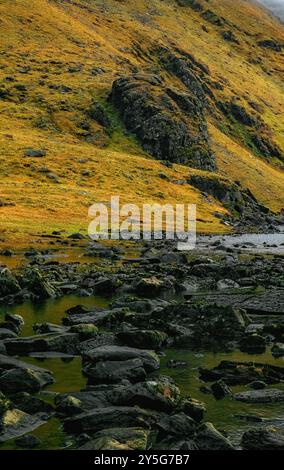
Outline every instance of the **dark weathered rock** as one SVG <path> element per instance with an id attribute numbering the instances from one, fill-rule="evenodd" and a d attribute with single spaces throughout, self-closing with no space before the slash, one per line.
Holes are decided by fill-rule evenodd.
<path id="1" fill-rule="evenodd" d="M 18 281 L 17 280 L 8 268 L 1 268 L 0 266 L 0 297 L 4 297 L 10 295 L 18 293 L 21 289 Z"/>
<path id="2" fill-rule="evenodd" d="M 200 425 L 195 438 L 195 442 L 197 445 L 199 450 L 234 450 L 234 447 L 229 440 L 225 437 L 214 427 L 212 423 L 204 423 Z"/>
<path id="3" fill-rule="evenodd" d="M 41 444 L 42 441 L 38 438 L 37 437 L 32 435 L 27 434 L 23 436 L 18 438 L 15 440 L 15 444 L 19 447 L 21 447 L 25 449 L 33 449 L 37 447 Z"/>
<path id="4" fill-rule="evenodd" d="M 24 355 L 35 352 L 54 351 L 68 352 L 72 352 L 76 351 L 76 345 L 79 340 L 79 335 L 76 333 L 67 333 L 61 334 L 53 333 L 49 333 L 49 334 L 6 340 L 5 343 L 6 348 L 9 354 L 15 354 Z"/>
<path id="5" fill-rule="evenodd" d="M 41 158 L 45 156 L 46 156 L 46 151 L 42 149 L 36 149 L 30 148 L 25 151 L 25 155 L 26 157 Z"/>
<path id="6" fill-rule="evenodd" d="M 63 323 L 66 325 L 89 324 L 93 324 L 97 326 L 110 326 L 122 321 L 128 312 L 128 308 L 117 308 L 110 310 L 108 309 L 100 311 L 91 311 L 88 313 L 73 314 L 68 316 L 63 319 Z"/>
<path id="7" fill-rule="evenodd" d="M 278 430 L 274 428 L 269 428 L 265 429 L 252 429 L 247 431 L 243 434 L 241 444 L 244 450 L 253 450 L 257 451 L 262 450 L 284 450 L 284 434 Z"/>
<path id="8" fill-rule="evenodd" d="M 209 9 L 208 9 L 202 13 L 202 17 L 206 20 L 212 24 L 220 27 L 221 26 L 224 24 L 224 20 L 218 16 L 215 12 Z"/>
<path id="9" fill-rule="evenodd" d="M 110 395 L 109 398 L 112 404 L 116 405 L 139 406 L 146 409 L 151 409 L 159 411 L 171 412 L 178 404 L 180 397 L 180 391 L 170 380 L 164 377 L 160 377 L 160 379 L 143 382 L 128 386 L 118 388 L 113 390 Z"/>
<path id="10" fill-rule="evenodd" d="M 36 415 L 32 416 L 19 410 L 15 409 L 7 410 L 0 419 L 0 443 L 4 442 L 30 432 L 40 426 L 45 422 L 40 415 Z"/>
<path id="11" fill-rule="evenodd" d="M 95 434 L 94 439 L 88 442 L 78 449 L 80 450 L 146 450 L 150 433 L 149 430 L 141 428 L 109 428 L 111 429 L 102 430 Z"/>
<path id="12" fill-rule="evenodd" d="M 24 278 L 24 283 L 23 281 L 24 286 L 40 299 L 45 299 L 49 298 L 56 297 L 57 293 L 56 289 L 44 276 L 42 272 L 38 268 L 34 267 L 29 267 L 25 269 Z"/>
<path id="13" fill-rule="evenodd" d="M 156 424 L 158 428 L 160 433 L 167 435 L 171 434 L 172 435 L 188 436 L 189 437 L 193 436 L 196 430 L 196 422 L 191 418 L 184 413 L 181 412 L 176 414 L 170 415 L 165 415 L 161 416 L 158 420 Z"/>
<path id="14" fill-rule="evenodd" d="M 226 396 L 232 396 L 233 394 L 231 390 L 226 384 L 223 380 L 220 380 L 213 384 L 212 383 L 211 389 L 215 398 L 218 400 L 222 399 Z"/>
<path id="15" fill-rule="evenodd" d="M 281 357 L 284 356 L 284 343 L 275 343 L 272 348 L 272 352 L 273 356 L 277 357 Z"/>
<path id="16" fill-rule="evenodd" d="M 69 418 L 64 421 L 64 427 L 66 431 L 79 434 L 83 432 L 96 432 L 105 429 L 116 427 L 138 427 L 149 428 L 153 420 L 153 415 L 149 412 L 136 407 L 127 407 L 111 407 L 101 408 L 82 413 L 73 417 Z"/>
<path id="17" fill-rule="evenodd" d="M 200 368 L 200 376 L 202 380 L 209 381 L 215 381 L 221 379 L 225 381 L 229 385 L 245 385 L 256 380 L 260 380 L 268 384 L 276 384 L 283 380 L 284 374 L 284 368 L 267 364 L 251 362 L 244 362 L 222 361 L 220 364 L 212 369 Z"/>
<path id="18" fill-rule="evenodd" d="M 165 88 L 160 77 L 147 75 L 136 74 L 131 76 L 117 79 L 113 84 L 110 101 L 119 111 L 124 123 L 128 130 L 134 133 L 141 142 L 144 149 L 157 158 L 174 162 L 187 164 L 194 167 L 211 170 L 215 168 L 215 160 L 209 145 L 206 122 L 202 109 L 195 94 L 191 93 L 187 96 L 176 90 L 169 89 L 165 93 Z M 192 73 L 195 83 L 199 80 Z M 185 108 L 184 103 L 187 103 Z"/>
<path id="19" fill-rule="evenodd" d="M 125 332 L 121 332 L 117 334 L 118 339 L 123 343 L 131 347 L 146 349 L 155 349 L 153 350 L 160 349 L 164 344 L 165 346 L 168 337 L 166 333 L 160 331 L 154 330 L 143 330 L 130 330 Z"/>
<path id="20" fill-rule="evenodd" d="M 253 335 L 248 335 L 243 338 L 240 343 L 240 347 L 241 351 L 252 353 L 261 353 L 265 351 L 266 349 L 266 342 L 264 337 L 260 335 L 256 334 L 251 334 Z"/>
<path id="21" fill-rule="evenodd" d="M 15 408 L 16 408 L 29 414 L 40 413 L 52 413 L 54 410 L 53 406 L 49 403 L 46 402 L 40 398 L 35 396 L 31 395 L 25 391 L 14 394 L 10 396 L 10 398 Z"/>
<path id="22" fill-rule="evenodd" d="M 284 47 L 284 44 L 282 44 L 272 39 L 264 39 L 266 40 L 258 41 L 258 46 L 265 48 L 271 49 L 277 52 L 281 52 L 283 47 Z"/>
<path id="23" fill-rule="evenodd" d="M 84 374 L 88 377 L 88 384 L 97 383 L 120 383 L 123 378 L 132 382 L 136 382 L 145 379 L 147 374 L 144 365 L 143 361 L 139 358 L 135 358 L 127 360 L 119 361 L 101 361 L 94 365 L 88 363 L 83 369 Z"/>
<path id="24" fill-rule="evenodd" d="M 235 394 L 234 397 L 236 400 L 248 403 L 268 403 L 283 402 L 284 400 L 284 392 L 283 390 L 275 389 L 264 389 L 262 390 L 257 390 L 242 392 Z"/>
<path id="25" fill-rule="evenodd" d="M 145 370 L 150 372 L 159 369 L 160 363 L 158 356 L 152 351 L 138 349 L 126 347 L 112 346 L 102 346 L 89 351 L 84 355 L 85 361 L 91 363 L 97 363 L 101 361 L 123 361 L 135 359 L 140 359 L 142 363 Z"/>
<path id="26" fill-rule="evenodd" d="M 11 369 L 6 371 L 5 371 L 0 374 L 0 389 L 7 393 L 12 393 L 24 391 L 34 393 L 32 392 L 37 392 L 47 385 L 53 383 L 54 380 L 50 372 L 44 371 L 37 371 L 30 369 Z"/>
<path id="27" fill-rule="evenodd" d="M 187 415 L 189 416 L 197 422 L 201 422 L 204 418 L 204 417 L 206 410 L 204 403 L 201 402 L 197 400 L 190 398 L 183 398 L 180 402 L 178 406 L 178 410 L 179 409 Z"/>

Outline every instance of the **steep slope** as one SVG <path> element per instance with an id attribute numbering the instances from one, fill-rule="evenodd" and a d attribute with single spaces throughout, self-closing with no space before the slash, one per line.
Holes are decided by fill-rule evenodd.
<path id="1" fill-rule="evenodd" d="M 284 199 L 283 155 L 284 151 L 283 126 L 283 55 L 284 31 L 280 23 L 255 4 L 240 0 L 206 1 L 178 0 L 129 1 L 57 0 L 5 0 L 0 3 L 1 48 L 0 79 L 0 118 L 1 164 L 0 211 L 1 237 L 9 241 L 16 236 L 24 242 L 29 234 L 57 229 L 77 230 L 87 226 L 87 208 L 93 202 L 108 201 L 111 194 L 120 194 L 126 202 L 198 202 L 199 229 L 203 231 L 223 231 L 229 229 L 215 213 L 223 214 L 227 211 L 220 203 L 185 182 L 197 171 L 189 165 L 203 169 L 195 154 L 186 160 L 171 158 L 189 166 L 174 164 L 172 169 L 150 158 L 157 155 L 151 146 L 145 146 L 139 132 L 128 126 L 120 106 L 108 99 L 115 80 L 122 76 L 132 77 L 136 74 L 161 76 L 164 89 L 171 90 L 171 100 L 178 95 L 200 101 L 197 88 L 191 84 L 201 84 L 205 96 L 202 108 L 208 152 L 215 158 L 211 169 L 232 181 L 238 180 L 244 188 L 249 188 L 257 199 L 274 211 L 281 211 Z M 194 119 L 191 113 L 186 124 L 190 137 L 194 131 Z"/>

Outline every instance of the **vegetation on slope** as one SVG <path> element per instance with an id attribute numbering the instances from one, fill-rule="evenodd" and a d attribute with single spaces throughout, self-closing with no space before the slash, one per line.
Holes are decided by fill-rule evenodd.
<path id="1" fill-rule="evenodd" d="M 195 170 L 179 165 L 168 168 L 145 153 L 136 138 L 126 130 L 117 112 L 107 101 L 114 79 L 139 72 L 162 75 L 171 86 L 186 90 L 186 85 L 163 64 L 156 48 L 189 53 L 198 62 L 209 68 L 208 85 L 215 95 L 207 111 L 211 139 L 217 162 L 217 171 L 230 180 L 237 180 L 263 203 L 275 211 L 281 210 L 284 199 L 282 161 L 284 150 L 283 127 L 283 90 L 281 78 L 283 71 L 283 54 L 280 47 L 284 40 L 283 26 L 256 5 L 247 1 L 217 0 L 195 2 L 130 0 L 95 1 L 91 0 L 5 0 L 0 3 L 1 48 L 0 71 L 0 179 L 0 237 L 8 241 L 16 237 L 24 242 L 33 234 L 65 228 L 68 232 L 87 228 L 87 206 L 98 201 L 109 201 L 110 194 L 118 194 L 128 202 L 198 202 L 199 230 L 211 232 L 228 230 L 216 213 L 226 212 L 219 202 L 205 196 L 196 189 L 185 183 Z M 262 124 L 258 128 L 279 151 L 279 156 L 269 157 L 249 141 L 254 129 L 224 113 L 218 103 L 226 104 L 234 102 Z M 106 109 L 110 125 L 106 126 L 91 117 L 94 101 Z M 42 157 L 30 157 L 31 150 L 44 151 Z"/>

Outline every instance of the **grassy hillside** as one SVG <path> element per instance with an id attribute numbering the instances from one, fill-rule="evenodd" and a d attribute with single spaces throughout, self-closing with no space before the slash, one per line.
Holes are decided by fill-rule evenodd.
<path id="1" fill-rule="evenodd" d="M 206 197 L 188 184 L 183 184 L 195 170 L 179 165 L 168 168 L 145 153 L 134 136 L 127 133 L 116 111 L 108 106 L 106 101 L 114 80 L 122 75 L 136 72 L 161 73 L 169 83 L 182 89 L 184 85 L 174 76 L 163 69 L 156 51 L 156 47 L 178 48 L 193 55 L 196 60 L 208 66 L 210 71 L 210 85 L 214 91 L 215 101 L 226 103 L 233 100 L 250 113 L 258 112 L 268 137 L 284 154 L 283 117 L 284 103 L 282 82 L 284 59 L 283 52 L 257 45 L 261 41 L 272 40 L 279 44 L 284 44 L 284 31 L 282 26 L 261 8 L 250 2 L 239 0 L 215 0 L 195 2 L 188 0 L 147 1 L 107 0 L 0 0 L 1 53 L 0 58 L 0 223 L 0 237 L 10 244 L 16 241 L 24 244 L 39 233 L 65 228 L 68 232 L 87 228 L 87 206 L 98 201 L 108 201 L 111 194 L 120 194 L 123 200 L 131 202 L 198 202 L 199 231 L 213 232 L 229 230 L 215 214 L 227 212 L 218 202 Z M 208 112 L 207 118 L 213 147 L 217 161 L 217 172 L 232 181 L 239 180 L 244 188 L 249 188 L 260 201 L 276 212 L 282 210 L 284 199 L 284 179 L 281 159 L 264 156 L 253 144 L 246 128 L 233 119 L 226 119 L 215 105 Z M 97 122 L 90 118 L 89 110 L 94 99 L 108 109 L 112 124 L 108 132 Z M 28 149 L 44 150 L 45 157 L 35 158 L 25 156 Z M 232 31 L 234 41 L 224 39 L 224 31 Z M 206 13 L 209 8 L 220 21 L 221 27 L 215 18 Z"/>

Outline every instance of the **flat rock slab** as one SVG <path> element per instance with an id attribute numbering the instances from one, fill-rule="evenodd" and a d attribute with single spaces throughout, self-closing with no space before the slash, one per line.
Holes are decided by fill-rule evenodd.
<path id="1" fill-rule="evenodd" d="M 50 333 L 42 335 L 6 340 L 4 343 L 7 350 L 8 354 L 16 354 L 25 355 L 34 352 L 57 351 L 65 352 L 66 353 L 73 349 L 78 341 L 80 337 L 76 334 L 70 333 Z"/>
<path id="2" fill-rule="evenodd" d="M 274 389 L 265 389 L 263 390 L 257 390 L 242 392 L 235 394 L 234 397 L 236 400 L 248 403 L 265 403 L 284 402 L 284 390 Z"/>
<path id="3" fill-rule="evenodd" d="M 70 326 L 80 324 L 93 324 L 97 326 L 101 326 L 105 325 L 119 321 L 122 321 L 127 312 L 127 308 L 116 308 L 111 310 L 93 311 L 86 313 L 68 315 L 68 317 L 63 318 L 63 324 Z"/>
<path id="4" fill-rule="evenodd" d="M 202 298 L 205 302 L 217 304 L 219 306 L 230 305 L 236 308 L 245 308 L 249 314 L 264 315 L 284 315 L 284 289 L 276 289 L 258 294 L 239 292 L 224 294 L 221 291 L 220 294 L 204 295 Z M 198 298 L 199 294 L 194 296 L 194 299 Z"/>
<path id="5" fill-rule="evenodd" d="M 160 362 L 159 358 L 154 351 L 137 349 L 135 348 L 115 346 L 102 346 L 89 351 L 83 356 L 86 361 L 92 363 L 97 363 L 101 361 L 125 361 L 135 359 L 140 359 L 142 364 L 146 371 L 150 372 L 151 371 L 158 370 L 160 366 Z"/>
<path id="6" fill-rule="evenodd" d="M 46 372 L 51 374 L 51 372 L 46 369 L 37 366 L 17 359 L 15 358 L 0 354 L 0 369 L 8 370 L 11 369 L 20 369 L 27 370 L 27 369 L 36 371 L 41 372 Z"/>
<path id="7" fill-rule="evenodd" d="M 32 431 L 40 426 L 45 423 L 40 414 L 34 415 L 32 416 L 24 412 L 17 409 L 12 409 L 14 410 L 9 410 L 2 416 L 1 420 L 2 430 L 0 434 L 0 443 L 10 440 L 23 435 L 27 433 Z"/>
<path id="8" fill-rule="evenodd" d="M 85 412 L 65 420 L 64 423 L 64 427 L 67 432 L 78 433 L 78 434 L 99 431 L 105 429 L 116 427 L 138 427 L 149 428 L 153 421 L 154 415 L 153 413 L 136 407 L 129 407 L 124 406 L 120 407 L 109 407 L 97 409 Z"/>

